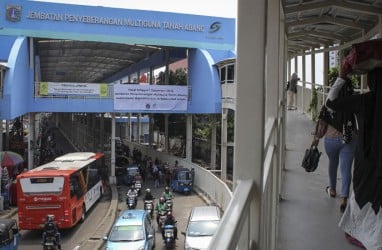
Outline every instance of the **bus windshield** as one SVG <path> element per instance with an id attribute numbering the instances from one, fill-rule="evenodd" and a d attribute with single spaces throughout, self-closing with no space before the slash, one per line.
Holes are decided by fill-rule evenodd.
<path id="1" fill-rule="evenodd" d="M 24 178 L 20 179 L 20 182 L 22 191 L 25 195 L 36 194 L 59 194 L 63 191 L 64 185 L 64 177 L 58 176 L 56 177 L 36 177 Z"/>

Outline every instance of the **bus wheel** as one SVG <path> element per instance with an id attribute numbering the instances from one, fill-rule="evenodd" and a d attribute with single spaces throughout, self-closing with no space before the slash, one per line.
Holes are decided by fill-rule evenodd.
<path id="1" fill-rule="evenodd" d="M 86 212 L 85 205 L 83 205 L 82 208 L 81 223 L 84 222 L 84 221 L 86 217 Z"/>
<path id="2" fill-rule="evenodd" d="M 100 200 L 105 193 L 105 190 L 102 186 L 100 189 L 100 196 L 99 198 Z"/>

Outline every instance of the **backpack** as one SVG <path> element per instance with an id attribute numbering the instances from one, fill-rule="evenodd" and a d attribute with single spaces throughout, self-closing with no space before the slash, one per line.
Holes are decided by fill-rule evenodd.
<path id="1" fill-rule="evenodd" d="M 327 107 L 323 105 L 320 111 L 318 122 L 326 123 L 330 125 L 340 132 L 342 133 L 344 143 L 349 143 L 352 141 L 353 135 L 357 130 L 357 119 L 354 113 L 346 112 L 338 112 L 334 111 L 334 112 L 329 111 Z M 338 96 L 341 97 L 352 95 L 354 94 L 354 90 L 352 84 L 348 82 L 341 88 Z M 320 139 L 324 134 L 318 134 Z"/>

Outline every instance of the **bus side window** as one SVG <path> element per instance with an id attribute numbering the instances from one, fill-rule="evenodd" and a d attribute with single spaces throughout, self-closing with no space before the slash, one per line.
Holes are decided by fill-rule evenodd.
<path id="1" fill-rule="evenodd" d="M 77 175 L 73 175 L 72 177 L 71 175 L 70 187 L 71 197 L 76 196 L 77 196 L 77 198 L 82 196 L 83 194 L 82 190 L 80 186 L 79 176 Z"/>
<path id="2" fill-rule="evenodd" d="M 74 190 L 74 186 L 71 180 L 70 185 L 70 193 L 71 199 L 75 194 Z"/>

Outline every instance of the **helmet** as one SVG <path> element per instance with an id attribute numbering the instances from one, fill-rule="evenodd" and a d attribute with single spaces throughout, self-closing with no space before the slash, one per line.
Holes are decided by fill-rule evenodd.
<path id="1" fill-rule="evenodd" d="M 134 183 L 132 186 L 131 184 L 131 189 L 134 189 L 135 187 Z"/>
<path id="2" fill-rule="evenodd" d="M 167 213 L 167 218 L 171 218 L 172 217 L 172 213 L 173 212 L 169 211 Z"/>
<path id="3" fill-rule="evenodd" d="M 145 193 L 151 193 L 151 190 L 149 189 L 144 190 L 147 192 Z"/>
<path id="4" fill-rule="evenodd" d="M 165 188 L 165 192 L 168 193 L 169 191 L 169 187 L 166 186 Z"/>
<path id="5" fill-rule="evenodd" d="M 161 203 L 165 202 L 165 198 L 164 197 L 160 197 L 159 202 L 160 200 L 160 204 Z"/>
<path id="6" fill-rule="evenodd" d="M 47 215 L 47 222 L 53 222 L 54 220 L 54 215 Z"/>

